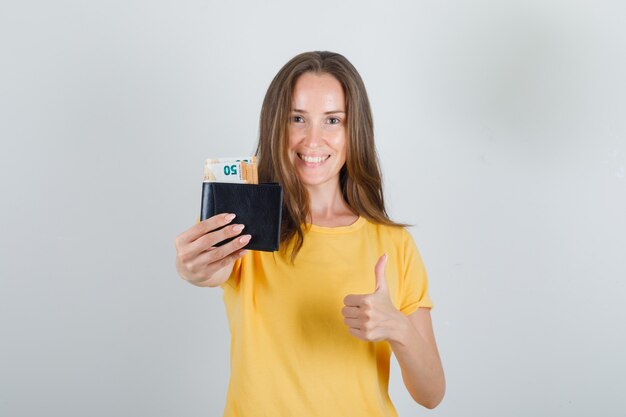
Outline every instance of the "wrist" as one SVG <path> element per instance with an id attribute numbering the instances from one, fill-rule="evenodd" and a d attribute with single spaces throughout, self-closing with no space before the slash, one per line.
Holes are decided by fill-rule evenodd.
<path id="1" fill-rule="evenodd" d="M 411 337 L 411 334 L 414 329 L 408 317 L 402 313 L 403 312 L 398 311 L 392 330 L 391 334 L 388 341 L 392 346 L 392 348 L 401 347 L 407 346 L 409 341 Z"/>

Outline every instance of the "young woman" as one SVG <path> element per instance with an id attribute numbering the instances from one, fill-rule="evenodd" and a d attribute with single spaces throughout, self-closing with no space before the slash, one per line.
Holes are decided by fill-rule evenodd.
<path id="1" fill-rule="evenodd" d="M 272 253 L 244 250 L 250 237 L 232 214 L 220 214 L 199 223 L 176 238 L 177 270 L 182 278 L 197 286 L 222 287 L 231 333 L 231 373 L 224 416 L 398 416 L 388 395 L 390 357 L 392 350 L 402 370 L 404 384 L 416 402 L 433 409 L 444 397 L 445 381 L 432 326 L 426 273 L 416 246 L 403 225 L 392 222 L 385 211 L 380 173 L 373 137 L 373 123 L 366 90 L 357 71 L 343 55 L 327 52 L 307 52 L 294 57 L 279 71 L 269 87 L 262 108 L 257 152 L 260 182 L 279 182 L 283 187 L 283 215 L 281 227 L 281 251 Z M 218 248 L 216 243 L 239 234 L 238 238 Z"/>

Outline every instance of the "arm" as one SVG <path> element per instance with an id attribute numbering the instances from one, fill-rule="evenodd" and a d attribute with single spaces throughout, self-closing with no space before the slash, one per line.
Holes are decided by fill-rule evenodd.
<path id="1" fill-rule="evenodd" d="M 408 316 L 401 313 L 398 317 L 398 324 L 393 334 L 388 340 L 401 368 L 404 384 L 414 400 L 424 406 L 431 409 L 437 406 L 443 398 L 445 391 L 445 378 L 434 335 L 429 308 L 418 308 L 418 310 Z"/>
<path id="2" fill-rule="evenodd" d="M 427 408 L 435 408 L 441 401 L 445 391 L 445 381 L 432 327 L 429 308 L 419 308 L 413 313 L 407 316 L 395 307 L 391 300 L 384 272 L 388 255 L 382 255 L 375 266 L 376 290 L 372 294 L 351 294 L 345 297 L 342 311 L 344 322 L 353 336 L 368 342 L 375 342 L 385 340 L 389 342 L 401 368 L 404 383 L 414 400 Z"/>

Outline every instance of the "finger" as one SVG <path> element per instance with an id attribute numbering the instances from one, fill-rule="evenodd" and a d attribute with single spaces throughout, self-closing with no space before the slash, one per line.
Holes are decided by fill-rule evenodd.
<path id="1" fill-rule="evenodd" d="M 241 249 L 229 255 L 221 260 L 218 264 L 214 263 L 208 263 L 207 254 L 203 254 L 201 257 L 197 258 L 197 265 L 191 268 L 193 275 L 202 279 L 194 282 L 201 283 L 207 280 L 209 276 L 210 276 L 217 271 L 222 268 L 231 265 L 238 259 L 244 256 L 248 251 L 244 249 Z"/>
<path id="2" fill-rule="evenodd" d="M 236 251 L 244 248 L 249 242 L 252 235 L 246 234 L 231 241 L 224 245 L 215 248 L 207 252 L 209 263 L 220 262 L 225 258 Z"/>
<path id="3" fill-rule="evenodd" d="M 344 305 L 352 307 L 360 307 L 363 303 L 363 301 L 364 295 L 352 294 L 348 295 L 344 298 Z"/>
<path id="4" fill-rule="evenodd" d="M 361 340 L 367 341 L 367 340 L 364 336 L 364 332 L 361 330 L 360 329 L 348 328 L 349 333 Z"/>
<path id="5" fill-rule="evenodd" d="M 385 275 L 385 269 L 388 257 L 388 256 L 385 252 L 378 260 L 375 266 L 376 287 L 376 291 L 387 291 L 387 285 Z"/>
<path id="6" fill-rule="evenodd" d="M 235 218 L 235 215 L 231 213 L 223 213 L 211 217 L 193 226 L 178 236 L 177 243 L 185 244 L 193 241 L 204 235 L 229 223 Z"/>
<path id="7" fill-rule="evenodd" d="M 229 238 L 236 236 L 241 233 L 245 226 L 241 224 L 233 224 L 235 225 L 230 225 L 216 231 L 210 232 L 190 243 L 187 251 L 191 254 L 198 254 L 208 250 L 220 242 Z"/>
<path id="8" fill-rule="evenodd" d="M 233 261 L 237 259 L 247 252 L 245 249 L 236 249 L 230 253 L 226 253 L 226 255 L 219 259 L 212 253 L 217 248 L 211 248 L 211 250 L 203 252 L 194 259 L 190 264 L 190 268 L 199 271 L 204 270 L 208 267 L 215 269 L 218 269 L 229 264 L 229 262 Z"/>
<path id="9" fill-rule="evenodd" d="M 348 327 L 359 330 L 363 328 L 364 324 L 362 320 L 353 318 L 344 318 L 344 322 Z"/>
<path id="10" fill-rule="evenodd" d="M 217 261 L 212 261 L 212 263 L 210 258 L 208 261 L 207 266 L 214 270 L 218 270 L 222 268 L 230 265 L 243 256 L 249 251 L 245 249 L 238 249 Z"/>
<path id="11" fill-rule="evenodd" d="M 357 307 L 346 306 L 342 308 L 342 315 L 347 318 L 358 318 L 363 317 L 359 314 L 361 309 Z"/>

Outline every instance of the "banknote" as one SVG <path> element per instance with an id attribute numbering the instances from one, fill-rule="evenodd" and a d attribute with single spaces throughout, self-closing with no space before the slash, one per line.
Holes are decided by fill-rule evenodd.
<path id="1" fill-rule="evenodd" d="M 235 158 L 210 158 L 206 160 L 204 171 L 204 181 L 213 182 L 222 182 L 239 183 L 258 184 L 258 174 L 256 156 L 249 157 Z"/>

